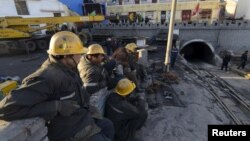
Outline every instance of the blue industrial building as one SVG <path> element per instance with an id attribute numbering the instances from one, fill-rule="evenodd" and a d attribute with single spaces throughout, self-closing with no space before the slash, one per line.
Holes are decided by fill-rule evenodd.
<path id="1" fill-rule="evenodd" d="M 84 0 L 58 0 L 61 2 L 66 5 L 69 9 L 79 14 L 80 15 L 86 15 L 90 14 L 87 12 L 92 12 L 90 11 L 86 12 L 84 4 Z M 100 11 L 102 15 L 105 15 L 105 4 L 100 4 L 100 9 L 101 9 Z M 87 0 L 86 4 L 89 4 L 87 5 L 91 4 L 96 5 L 96 4 L 89 0 Z M 91 7 L 95 8 L 93 7 L 95 6 L 91 6 L 90 9 L 88 7 L 88 10 L 93 9 Z"/>

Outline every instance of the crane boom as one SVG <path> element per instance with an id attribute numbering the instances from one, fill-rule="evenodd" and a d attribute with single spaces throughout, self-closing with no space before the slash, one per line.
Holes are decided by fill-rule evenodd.
<path id="1" fill-rule="evenodd" d="M 8 17 L 0 18 L 0 39 L 6 39 L 23 38 L 32 37 L 32 34 L 33 32 L 45 29 L 51 29 L 57 25 L 60 24 L 67 22 L 73 22 L 71 23 L 80 22 L 96 22 L 104 20 L 104 16 L 66 16 L 64 17 L 42 17 L 32 18 L 12 17 Z M 39 28 L 33 28 L 29 25 L 33 25 L 35 24 L 45 24 L 47 25 Z"/>
<path id="2" fill-rule="evenodd" d="M 14 17 L 10 17 L 0 18 L 0 27 L 5 28 L 9 27 L 10 26 L 19 26 L 23 25 L 38 24 L 58 24 L 66 22 L 91 22 L 100 21 L 104 20 L 104 16 L 66 16 L 64 17 L 48 17 L 28 18 Z"/>
<path id="3" fill-rule="evenodd" d="M 58 25 L 60 24 L 67 23 L 74 23 L 95 22 L 99 22 L 104 20 L 104 16 L 67 16 L 63 17 L 35 17 L 31 18 L 13 17 L 0 17 L 0 54 L 3 52 L 11 52 L 11 50 L 21 50 L 25 49 L 27 53 L 28 52 L 31 51 L 31 52 L 36 50 L 37 48 L 40 49 L 45 49 L 48 47 L 48 43 L 52 34 L 41 35 L 33 34 L 37 31 L 40 31 L 45 29 L 51 32 L 46 32 L 49 33 L 54 33 L 59 30 L 58 29 Z M 76 31 L 80 38 L 84 44 L 88 43 L 91 39 L 91 35 L 82 31 L 81 30 L 78 34 L 78 31 Z"/>

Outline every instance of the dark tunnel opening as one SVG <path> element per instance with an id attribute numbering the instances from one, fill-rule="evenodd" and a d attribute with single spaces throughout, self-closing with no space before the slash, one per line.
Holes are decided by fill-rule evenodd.
<path id="1" fill-rule="evenodd" d="M 210 64 L 214 64 L 214 55 L 215 57 L 212 47 L 210 47 L 207 43 L 199 41 L 199 42 L 194 41 L 186 45 L 181 49 L 180 54 L 184 55 L 184 57 L 187 61 L 191 62 L 200 61 L 205 62 Z"/>

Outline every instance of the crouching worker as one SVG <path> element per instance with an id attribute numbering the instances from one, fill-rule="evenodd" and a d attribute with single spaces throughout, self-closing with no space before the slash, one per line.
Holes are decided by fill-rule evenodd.
<path id="1" fill-rule="evenodd" d="M 133 92 L 135 88 L 135 84 L 126 78 L 122 78 L 124 79 L 119 80 L 115 88 L 114 92 L 109 95 L 107 100 L 106 102 L 105 113 L 105 117 L 109 118 L 114 123 L 115 129 L 115 139 L 118 141 L 128 141 L 132 140 L 137 130 L 141 128 L 145 122 L 147 118 L 147 112 L 145 108 L 145 101 L 141 99 L 130 99 L 129 96 Z"/>
<path id="2" fill-rule="evenodd" d="M 82 87 L 82 82 L 77 71 L 77 65 L 80 61 L 81 55 L 87 52 L 87 49 L 83 47 L 79 37 L 72 33 L 67 31 L 63 31 L 57 33 L 52 36 L 48 52 L 49 57 L 38 70 L 24 79 L 20 88 L 13 91 L 0 102 L 0 119 L 6 120 L 8 121 L 22 119 L 36 117 L 43 117 L 46 121 L 46 125 L 48 128 L 48 134 L 49 140 L 54 141 L 109 141 L 113 140 L 114 134 L 113 126 L 111 121 L 107 119 L 98 120 L 93 118 L 91 114 L 88 102 L 89 97 L 85 90 Z"/>

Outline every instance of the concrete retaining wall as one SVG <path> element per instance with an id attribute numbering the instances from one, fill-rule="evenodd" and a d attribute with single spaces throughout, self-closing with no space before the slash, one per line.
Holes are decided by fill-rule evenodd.
<path id="1" fill-rule="evenodd" d="M 224 50 L 226 49 L 231 50 L 236 53 L 240 53 L 246 50 L 250 50 L 250 40 L 248 39 L 250 36 L 250 21 L 234 21 L 236 22 L 228 21 L 224 21 L 221 23 L 215 22 L 210 24 L 206 22 L 200 23 L 193 22 L 193 23 L 182 22 L 184 23 L 175 23 L 175 30 L 179 30 L 180 46 L 191 40 L 196 39 L 200 39 L 212 44 L 216 51 Z M 99 24 L 94 24 L 92 31 L 92 34 L 109 34 L 120 37 L 121 36 L 141 36 L 151 38 L 155 37 L 159 33 L 168 31 L 168 24 L 154 24 L 136 23 L 132 24 L 124 23 L 119 24 L 111 24 L 107 25 Z"/>

